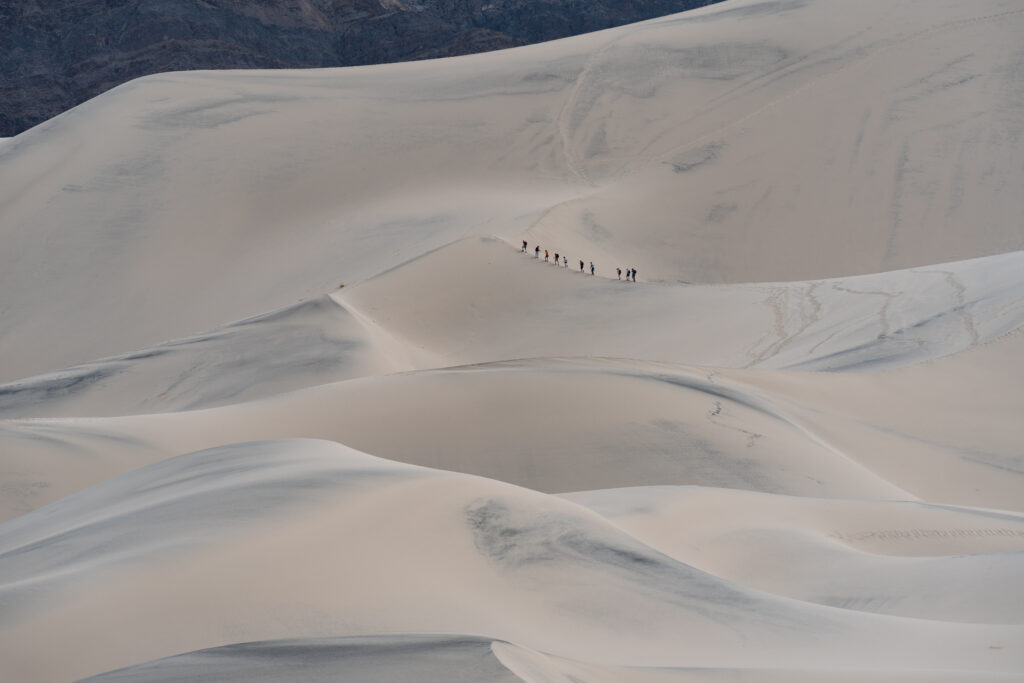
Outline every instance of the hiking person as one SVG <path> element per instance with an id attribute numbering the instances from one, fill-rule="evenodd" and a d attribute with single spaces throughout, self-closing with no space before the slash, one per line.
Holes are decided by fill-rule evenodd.
<path id="1" fill-rule="evenodd" d="M 539 259 L 539 256 L 540 248 L 538 244 L 535 248 L 535 257 Z"/>
<path id="2" fill-rule="evenodd" d="M 554 258 L 554 262 L 556 267 L 560 260 L 559 255 L 558 253 L 555 253 Z"/>
<path id="3" fill-rule="evenodd" d="M 547 250 L 545 250 L 545 260 L 546 262 L 549 261 L 549 251 Z"/>
<path id="4" fill-rule="evenodd" d="M 567 269 L 567 257 L 564 256 L 563 259 L 563 264 Z"/>
<path id="5" fill-rule="evenodd" d="M 622 271 L 621 267 L 617 267 L 617 279 L 621 281 L 621 277 Z M 628 274 L 627 277 L 628 279 Z"/>
<path id="6" fill-rule="evenodd" d="M 525 253 L 527 252 L 527 242 L 528 241 L 524 240 L 522 242 L 522 252 Z"/>
<path id="7" fill-rule="evenodd" d="M 632 268 L 631 273 L 632 275 L 632 279 L 635 284 L 636 281 L 636 274 L 637 272 L 635 268 Z"/>
<path id="8" fill-rule="evenodd" d="M 584 268 L 584 261 L 582 260 L 581 259 L 579 263 L 580 267 L 580 271 L 583 272 Z"/>
<path id="9" fill-rule="evenodd" d="M 595 267 L 593 262 L 590 262 L 590 271 L 593 276 L 595 273 Z"/>

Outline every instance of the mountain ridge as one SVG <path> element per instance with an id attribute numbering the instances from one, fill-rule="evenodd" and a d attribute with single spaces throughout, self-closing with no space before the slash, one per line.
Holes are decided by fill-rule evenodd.
<path id="1" fill-rule="evenodd" d="M 425 0 L 417 3 L 394 0 L 164 0 L 63 0 L 60 5 L 42 7 L 37 0 L 15 0 L 0 7 L 0 137 L 13 136 L 115 86 L 141 76 L 168 71 L 239 68 L 304 68 L 350 66 L 453 56 L 519 46 L 624 24 L 707 5 L 720 0 L 667 0 L 637 1 L 515 0 Z"/>

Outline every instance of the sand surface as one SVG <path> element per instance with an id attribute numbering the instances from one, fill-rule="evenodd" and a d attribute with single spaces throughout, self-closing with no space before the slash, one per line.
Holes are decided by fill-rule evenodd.
<path id="1" fill-rule="evenodd" d="M 0 145 L 0 681 L 527 681 L 534 682 L 1019 681 L 1024 675 L 1024 194 L 1024 9 L 1014 0 L 730 0 L 701 10 L 526 48 L 445 60 L 346 69 L 172 73 L 130 82 Z M 618 279 L 616 269 L 637 268 L 636 283 Z"/>

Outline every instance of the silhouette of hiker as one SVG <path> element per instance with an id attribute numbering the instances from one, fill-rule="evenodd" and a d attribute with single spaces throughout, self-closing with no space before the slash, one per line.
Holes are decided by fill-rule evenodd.
<path id="1" fill-rule="evenodd" d="M 634 267 L 631 271 L 633 283 L 634 282 L 635 284 L 636 280 L 636 274 L 637 272 L 635 268 Z"/>
<path id="2" fill-rule="evenodd" d="M 538 258 L 539 258 L 539 256 L 540 248 L 538 244 L 535 248 L 535 257 Z"/>
<path id="3" fill-rule="evenodd" d="M 525 240 L 523 240 L 522 245 L 522 252 L 525 253 L 527 252 L 527 241 Z"/>
<path id="4" fill-rule="evenodd" d="M 584 261 L 582 260 L 581 259 L 579 263 L 580 265 L 580 271 L 583 272 L 584 268 Z"/>
<path id="5" fill-rule="evenodd" d="M 557 265 L 560 259 L 559 258 L 559 254 L 557 253 L 555 253 L 554 257 L 554 261 L 555 265 Z"/>
<path id="6" fill-rule="evenodd" d="M 593 276 L 595 273 L 595 267 L 593 263 L 594 262 L 590 262 L 590 271 Z"/>
<path id="7" fill-rule="evenodd" d="M 547 250 L 545 250 L 545 261 L 547 262 L 549 259 L 549 251 Z"/>
<path id="8" fill-rule="evenodd" d="M 563 264 L 567 269 L 567 257 L 563 257 Z"/>
<path id="9" fill-rule="evenodd" d="M 617 267 L 617 279 L 620 280 L 621 280 L 621 276 L 622 270 L 620 267 Z"/>

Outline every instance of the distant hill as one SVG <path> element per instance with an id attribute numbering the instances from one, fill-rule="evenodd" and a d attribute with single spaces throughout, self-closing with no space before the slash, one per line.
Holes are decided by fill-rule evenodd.
<path id="1" fill-rule="evenodd" d="M 442 57 L 500 49 L 592 31 L 711 4 L 719 0 L 47 0 L 10 0 L 0 4 L 0 137 L 14 135 L 125 81 L 153 73 L 181 70 L 245 68 L 299 68 L 358 65 Z"/>

